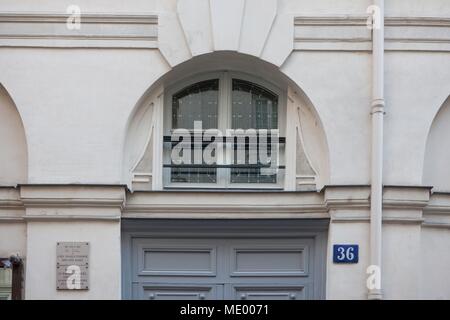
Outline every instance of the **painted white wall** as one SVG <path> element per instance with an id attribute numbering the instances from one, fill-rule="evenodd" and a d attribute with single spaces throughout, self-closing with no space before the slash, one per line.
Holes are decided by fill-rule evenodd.
<path id="1" fill-rule="evenodd" d="M 121 287 L 120 222 L 84 221 L 74 221 L 52 222 L 46 221 L 44 222 L 28 222 L 27 231 L 27 258 L 25 292 L 25 299 L 121 299 Z M 90 243 L 89 266 L 89 290 L 71 291 L 57 291 L 56 286 L 56 243 L 63 241 L 86 241 Z"/>
<path id="2" fill-rule="evenodd" d="M 382 287 L 384 299 L 419 299 L 420 295 L 420 265 L 423 254 L 421 257 L 421 227 L 418 223 L 408 224 L 397 224 L 383 223 L 383 235 L 382 244 L 383 248 L 382 265 Z"/>
<path id="3" fill-rule="evenodd" d="M 370 78 L 371 58 L 369 54 L 354 53 L 304 52 L 294 52 L 284 64 L 282 70 L 301 87 L 310 100 L 323 124 L 329 149 L 330 184 L 369 184 L 370 162 Z"/>
<path id="4" fill-rule="evenodd" d="M 26 241 L 26 224 L 22 222 L 2 222 L 0 225 L 0 257 L 4 258 L 8 258 L 12 255 L 18 255 L 21 257 L 25 258 L 27 250 Z"/>
<path id="5" fill-rule="evenodd" d="M 444 299 L 448 300 L 450 296 L 450 278 L 449 274 L 450 258 L 450 230 L 442 228 L 423 228 L 421 235 L 421 264 L 420 291 L 421 289 L 420 299 Z"/>
<path id="6" fill-rule="evenodd" d="M 366 270 L 369 264 L 369 224 L 366 222 L 353 222 L 349 223 L 337 222 L 331 222 L 328 237 L 327 274 L 327 298 L 332 300 L 341 299 L 363 300 L 367 298 L 367 292 L 366 281 L 367 277 Z M 337 264 L 333 263 L 333 244 L 359 244 L 359 262 L 356 264 Z"/>
<path id="7" fill-rule="evenodd" d="M 2 49 L 0 53 L 0 79 L 17 99 L 16 104 L 29 137 L 28 145 L 29 167 L 28 183 L 121 183 L 121 172 L 122 150 L 125 128 L 129 115 L 143 92 L 163 73 L 167 70 L 167 65 L 157 50 L 102 50 L 92 49 L 78 50 L 38 49 L 34 50 Z"/>
<path id="8" fill-rule="evenodd" d="M 425 151 L 428 134 L 435 116 L 450 92 L 450 53 L 443 53 L 387 52 L 385 60 L 386 65 L 385 72 L 386 76 L 385 83 L 386 106 L 385 127 L 385 161 L 384 184 L 389 185 L 420 185 L 422 181 L 422 176 L 424 165 Z"/>

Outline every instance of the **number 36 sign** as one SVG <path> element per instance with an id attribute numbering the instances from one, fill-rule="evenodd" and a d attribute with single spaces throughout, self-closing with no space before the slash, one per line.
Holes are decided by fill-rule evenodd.
<path id="1" fill-rule="evenodd" d="M 358 263 L 359 256 L 358 252 L 359 246 L 357 245 L 335 244 L 337 245 L 333 245 L 333 262 L 336 263 Z"/>

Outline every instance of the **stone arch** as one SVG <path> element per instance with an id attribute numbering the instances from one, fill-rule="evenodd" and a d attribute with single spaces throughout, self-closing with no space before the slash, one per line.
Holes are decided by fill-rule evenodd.
<path id="1" fill-rule="evenodd" d="M 440 108 L 433 121 L 427 138 L 425 153 L 423 176 L 423 184 L 433 186 L 435 191 L 441 191 L 450 192 L 450 168 L 449 164 L 450 158 L 450 95 Z"/>
<path id="2" fill-rule="evenodd" d="M 0 185 L 13 186 L 18 184 L 27 182 L 28 172 L 28 165 L 27 146 L 25 132 L 22 120 L 14 102 L 8 92 L 2 84 L 0 84 L 0 164 Z"/>
<path id="3" fill-rule="evenodd" d="M 230 51 L 219 51 L 197 56 L 174 67 L 154 83 L 143 95 L 137 103 L 129 119 L 125 136 L 123 167 L 123 181 L 132 189 L 161 189 L 154 180 L 156 167 L 152 164 L 162 160 L 162 156 L 154 146 L 162 140 L 161 128 L 163 120 L 164 89 L 178 82 L 201 73 L 220 71 L 237 71 L 251 75 L 272 83 L 285 91 L 290 112 L 290 116 L 286 116 L 286 129 L 290 132 L 296 132 L 295 139 L 291 139 L 291 148 L 297 149 L 294 167 L 298 168 L 295 172 L 285 173 L 297 177 L 288 189 L 295 190 L 319 189 L 329 182 L 328 144 L 320 118 L 310 100 L 297 84 L 280 71 L 279 67 L 254 56 Z M 139 188 L 132 187 L 139 184 Z M 138 167 L 140 172 L 135 172 Z"/>

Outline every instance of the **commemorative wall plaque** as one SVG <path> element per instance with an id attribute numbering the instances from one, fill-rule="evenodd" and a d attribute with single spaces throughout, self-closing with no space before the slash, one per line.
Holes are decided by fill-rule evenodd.
<path id="1" fill-rule="evenodd" d="M 88 276 L 89 266 L 89 242 L 58 242 L 56 248 L 56 282 L 57 290 L 88 290 L 89 288 Z"/>

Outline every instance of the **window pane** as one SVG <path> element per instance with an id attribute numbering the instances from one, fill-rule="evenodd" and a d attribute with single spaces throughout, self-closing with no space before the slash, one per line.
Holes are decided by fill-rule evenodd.
<path id="1" fill-rule="evenodd" d="M 218 95 L 219 79 L 212 79 L 194 84 L 184 89 L 173 95 L 172 104 L 172 128 L 194 129 L 194 121 L 202 121 L 202 125 L 203 129 L 217 128 L 218 102 Z"/>
<path id="2" fill-rule="evenodd" d="M 278 129 L 278 96 L 260 86 L 244 80 L 232 79 L 232 129 Z M 235 168 L 231 169 L 231 183 L 276 183 L 276 174 L 270 175 L 261 175 L 261 168 L 256 165 L 254 168 Z M 258 151 L 258 147 L 246 142 L 244 151 L 245 155 L 245 163 L 251 165 L 249 162 L 249 155 Z M 271 145 L 267 145 L 268 156 L 270 156 L 271 150 Z M 236 164 L 237 159 L 237 153 L 235 151 L 234 158 Z"/>
<path id="3" fill-rule="evenodd" d="M 201 121 L 203 129 L 217 128 L 218 124 L 218 97 L 219 79 L 214 79 L 197 83 L 185 88 L 174 95 L 172 99 L 172 129 L 194 129 L 194 121 Z M 217 168 L 197 168 L 181 167 L 179 168 L 171 168 L 171 182 L 176 183 L 217 183 Z M 192 148 L 191 153 L 192 163 L 194 163 L 194 149 Z"/>
<path id="4" fill-rule="evenodd" d="M 232 84 L 232 129 L 278 129 L 278 97 L 273 93 L 257 85 L 250 82 L 236 79 L 233 79 Z"/>

